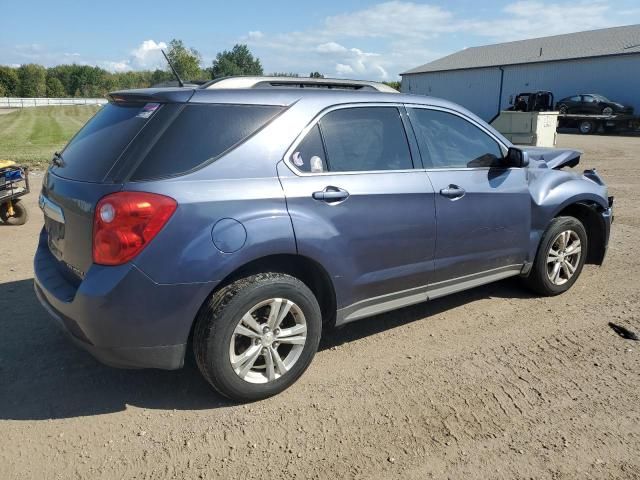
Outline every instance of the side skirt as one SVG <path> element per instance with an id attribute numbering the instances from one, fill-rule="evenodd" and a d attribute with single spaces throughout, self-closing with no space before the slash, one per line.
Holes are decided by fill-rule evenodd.
<path id="1" fill-rule="evenodd" d="M 384 295 L 363 300 L 337 311 L 336 326 L 342 325 L 350 322 L 382 313 L 434 299 L 454 293 L 497 281 L 506 278 L 519 275 L 523 272 L 523 265 L 512 265 L 486 271 L 411 289 Z"/>

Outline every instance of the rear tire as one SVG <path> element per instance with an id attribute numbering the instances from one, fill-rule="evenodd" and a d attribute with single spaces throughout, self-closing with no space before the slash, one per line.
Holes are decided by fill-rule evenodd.
<path id="1" fill-rule="evenodd" d="M 563 104 L 562 103 L 559 107 L 559 113 L 563 114 L 567 114 L 568 113 L 568 109 L 567 105 Z"/>
<path id="2" fill-rule="evenodd" d="M 572 216 L 554 218 L 543 235 L 538 250 L 532 269 L 526 281 L 527 286 L 539 294 L 545 296 L 553 296 L 566 292 L 576 282 L 583 268 L 588 250 L 588 238 L 584 227 L 580 221 Z"/>
<path id="3" fill-rule="evenodd" d="M 594 133 L 596 129 L 596 125 L 594 121 L 588 120 L 584 120 L 580 122 L 578 127 L 581 134 L 590 134 Z"/>
<path id="4" fill-rule="evenodd" d="M 28 218 L 27 210 L 25 206 L 18 200 L 13 201 L 13 215 L 10 216 L 9 213 L 8 203 L 3 203 L 0 207 L 0 218 L 5 224 L 15 226 L 21 225 L 25 224 Z"/>
<path id="5" fill-rule="evenodd" d="M 293 384 L 304 372 L 310 364 L 317 350 L 322 330 L 322 319 L 319 305 L 311 290 L 299 279 L 280 273 L 262 273 L 237 280 L 215 292 L 208 303 L 203 306 L 196 319 L 193 338 L 193 348 L 197 364 L 205 379 L 221 394 L 235 401 L 255 401 L 278 394 Z"/>

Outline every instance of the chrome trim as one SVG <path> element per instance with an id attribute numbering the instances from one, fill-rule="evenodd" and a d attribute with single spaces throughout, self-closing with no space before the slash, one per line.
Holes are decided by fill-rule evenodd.
<path id="1" fill-rule="evenodd" d="M 350 322 L 441 297 L 453 293 L 521 274 L 526 267 L 522 264 L 516 264 L 485 271 L 414 288 L 362 300 L 351 305 L 338 310 L 337 314 L 336 325 L 342 325 Z"/>
<path id="2" fill-rule="evenodd" d="M 40 194 L 38 202 L 39 208 L 43 211 L 44 215 L 53 220 L 64 225 L 65 221 L 64 214 L 61 208 L 42 194 Z"/>

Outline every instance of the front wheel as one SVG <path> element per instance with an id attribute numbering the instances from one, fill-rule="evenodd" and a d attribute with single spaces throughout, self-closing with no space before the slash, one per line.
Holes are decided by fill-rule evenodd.
<path id="1" fill-rule="evenodd" d="M 317 350 L 321 334 L 322 322 L 319 304 L 310 289 L 299 279 L 281 273 L 263 273 L 237 280 L 214 293 L 208 304 L 203 307 L 197 318 L 194 333 L 193 344 L 197 365 L 205 378 L 220 394 L 237 401 L 253 401 L 269 397 L 281 392 L 293 384 L 304 372 L 310 364 Z"/>
<path id="2" fill-rule="evenodd" d="M 588 240 L 586 232 L 581 222 L 577 218 L 567 216 L 554 218 L 543 236 L 531 271 L 527 280 L 528 286 L 538 293 L 547 296 L 552 296 L 560 294 L 568 290 L 577 280 L 583 268 L 588 250 Z"/>
<path id="3" fill-rule="evenodd" d="M 596 129 L 596 123 L 590 120 L 584 120 L 579 123 L 579 130 L 581 134 L 589 134 L 593 133 Z"/>

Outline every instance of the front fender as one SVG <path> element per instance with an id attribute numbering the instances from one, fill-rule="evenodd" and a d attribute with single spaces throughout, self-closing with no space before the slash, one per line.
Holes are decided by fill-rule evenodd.
<path id="1" fill-rule="evenodd" d="M 529 183 L 532 202 L 532 224 L 530 240 L 530 258 L 533 262 L 541 238 L 549 223 L 562 211 L 575 204 L 596 205 L 601 212 L 608 209 L 607 187 L 603 182 L 584 175 L 559 170 L 545 169 L 530 170 Z"/>

